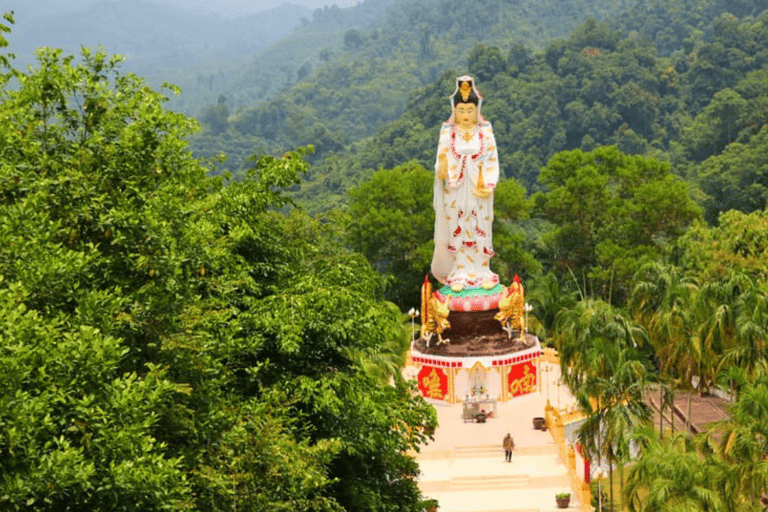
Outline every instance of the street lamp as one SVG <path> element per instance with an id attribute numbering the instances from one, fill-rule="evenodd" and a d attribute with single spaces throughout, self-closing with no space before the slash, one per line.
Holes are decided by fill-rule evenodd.
<path id="1" fill-rule="evenodd" d="M 412 344 L 415 340 L 415 318 L 419 316 L 419 311 L 412 307 L 409 311 L 408 314 L 411 319 L 412 326 L 411 339 Z"/>
<path id="2" fill-rule="evenodd" d="M 524 305 L 523 309 L 525 313 L 525 332 L 527 333 L 529 332 L 528 325 L 528 316 L 529 312 L 533 309 L 531 305 L 530 304 L 526 302 Z"/>
<path id="3" fill-rule="evenodd" d="M 553 367 L 551 363 L 544 363 L 542 370 L 542 371 L 545 375 L 545 380 L 547 384 L 547 405 L 549 405 L 549 374 L 553 369 Z"/>
<path id="4" fill-rule="evenodd" d="M 601 483 L 601 479 L 607 476 L 607 473 L 603 469 L 599 467 L 592 473 L 592 478 L 598 481 L 598 511 L 602 511 L 602 500 Z"/>

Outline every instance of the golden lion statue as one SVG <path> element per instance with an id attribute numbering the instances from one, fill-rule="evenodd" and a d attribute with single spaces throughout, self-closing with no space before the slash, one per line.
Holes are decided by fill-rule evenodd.
<path id="1" fill-rule="evenodd" d="M 450 328 L 450 324 L 448 320 L 450 296 L 441 301 L 432 292 L 432 288 L 427 275 L 425 279 L 422 289 L 422 315 L 421 336 L 425 341 L 428 348 L 431 338 L 436 333 L 438 337 L 438 344 L 448 342 L 447 338 L 443 339 L 441 335 L 446 329 Z"/>
<path id="2" fill-rule="evenodd" d="M 511 339 L 512 331 L 517 330 L 521 332 L 525 329 L 524 310 L 524 290 L 518 275 L 515 275 L 513 284 L 508 287 L 505 294 L 499 301 L 499 311 L 494 318 L 500 322 Z"/>

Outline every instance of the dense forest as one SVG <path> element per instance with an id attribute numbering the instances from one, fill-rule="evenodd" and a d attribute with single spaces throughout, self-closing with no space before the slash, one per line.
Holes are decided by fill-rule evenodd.
<path id="1" fill-rule="evenodd" d="M 632 511 L 757 511 L 768 486 L 768 274 L 768 190 L 768 5 L 760 1 L 574 2 L 394 0 L 317 11 L 296 31 L 300 39 L 325 23 L 336 39 L 316 51 L 302 73 L 285 67 L 280 87 L 259 89 L 256 76 L 242 82 L 240 108 L 223 92 L 194 119 L 168 107 L 178 88 L 155 90 L 103 51 L 86 50 L 77 59 L 53 48 L 38 51 L 36 65 L 23 71 L 14 66 L 10 12 L 0 27 L 0 256 L 0 367 L 0 506 L 10 510 L 188 510 L 422 511 L 413 451 L 428 440 L 435 413 L 399 375 L 411 335 L 407 309 L 415 305 L 432 255 L 434 150 L 457 74 L 471 73 L 484 94 L 483 115 L 493 123 L 503 176 L 494 195 L 494 269 L 506 283 L 518 273 L 526 285 L 535 332 L 560 352 L 563 375 L 588 419 L 578 436 L 587 455 L 627 472 L 621 501 Z M 732 418 L 719 426 L 722 439 L 652 430 L 642 395 L 658 391 L 666 408 L 675 389 L 729 394 Z M 359 15 L 366 6 L 387 13 L 381 20 Z"/>
<path id="2" fill-rule="evenodd" d="M 313 144 L 312 170 L 298 195 L 314 212 L 344 201 L 346 189 L 369 177 L 374 171 L 416 160 L 428 169 L 434 162 L 432 152 L 440 122 L 449 116 L 446 98 L 456 75 L 468 72 L 476 77 L 487 97 L 484 113 L 494 124 L 506 176 L 535 192 L 539 170 L 556 152 L 615 143 L 625 153 L 645 155 L 671 162 L 676 172 L 707 194 L 705 218 L 714 223 L 719 212 L 741 205 L 758 208 L 766 203 L 759 176 L 740 176 L 734 164 L 724 174 L 713 170 L 735 152 L 725 150 L 732 143 L 744 144 L 760 135 L 766 114 L 765 70 L 767 29 L 761 3 L 691 2 L 650 2 L 621 4 L 615 15 L 589 18 L 569 33 L 545 33 L 544 28 L 569 26 L 540 14 L 548 11 L 567 18 L 580 7 L 535 10 L 501 2 L 479 2 L 465 13 L 460 5 L 434 1 L 397 5 L 379 27 L 372 25 L 368 33 L 347 34 L 340 56 L 305 77 L 292 88 L 254 108 L 231 113 L 224 95 L 201 115 L 205 133 L 191 142 L 196 154 L 212 156 L 223 151 L 230 159 L 224 166 L 236 175 L 250 148 L 277 153 L 298 145 Z M 724 187 L 732 193 L 715 196 Z"/>
<path id="3" fill-rule="evenodd" d="M 0 507 L 4 510 L 324 510 L 421 510 L 412 453 L 435 425 L 435 414 L 399 376 L 409 338 L 399 309 L 378 297 L 381 279 L 362 256 L 338 248 L 339 232 L 297 211 L 287 216 L 276 211 L 291 202 L 281 190 L 296 184 L 307 167 L 302 148 L 280 158 L 261 156 L 238 183 L 208 176 L 210 170 L 190 155 L 184 140 L 197 123 L 166 109 L 164 93 L 152 91 L 140 77 L 119 71 L 120 59 L 86 51 L 77 65 L 58 50 L 43 49 L 35 70 L 16 71 L 10 53 L 1 54 L 0 195 L 3 203 L 0 224 L 0 368 Z M 6 14 L 0 32 L 11 30 L 12 15 Z"/>

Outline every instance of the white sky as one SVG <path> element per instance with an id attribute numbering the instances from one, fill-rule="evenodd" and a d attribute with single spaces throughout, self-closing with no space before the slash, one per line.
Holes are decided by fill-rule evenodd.
<path id="1" fill-rule="evenodd" d="M 174 4 L 195 11 L 216 12 L 227 18 L 234 18 L 277 7 L 284 3 L 289 3 L 301 5 L 311 9 L 321 8 L 325 6 L 337 5 L 342 8 L 353 6 L 361 0 L 140 0 L 148 3 L 167 4 Z M 0 13 L 10 10 L 20 11 L 25 7 L 44 11 L 81 10 L 101 1 L 127 1 L 125 0 L 0 0 L 0 4 L 11 4 L 7 7 L 0 7 Z"/>
<path id="2" fill-rule="evenodd" d="M 146 0 L 158 3 L 173 3 L 173 4 L 190 6 L 194 5 L 216 11 L 228 17 L 232 16 L 239 11 L 246 13 L 250 13 L 266 9 L 277 7 L 284 3 L 289 3 L 301 5 L 312 9 L 321 8 L 327 5 L 330 6 L 335 4 L 342 8 L 352 6 L 358 3 L 354 0 Z"/>

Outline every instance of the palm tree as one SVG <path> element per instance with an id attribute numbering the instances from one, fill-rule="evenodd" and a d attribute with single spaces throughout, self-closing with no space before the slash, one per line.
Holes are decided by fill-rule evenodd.
<path id="1" fill-rule="evenodd" d="M 743 387 L 738 400 L 729 406 L 730 418 L 720 424 L 721 437 L 718 450 L 725 464 L 729 466 L 727 473 L 732 479 L 723 481 L 721 486 L 731 494 L 742 496 L 741 503 L 745 504 L 742 510 L 747 510 L 747 506 L 756 507 L 761 497 L 768 489 L 768 462 L 765 458 L 768 454 L 768 378 L 762 375 L 757 381 Z"/>
<path id="2" fill-rule="evenodd" d="M 686 350 L 691 348 L 690 343 L 695 324 L 691 306 L 697 296 L 698 288 L 695 281 L 684 276 L 680 268 L 660 262 L 650 262 L 640 268 L 635 275 L 629 305 L 635 319 L 647 331 L 650 343 L 655 350 L 661 381 L 672 385 L 676 370 L 682 367 L 690 370 L 692 366 Z M 663 438 L 663 411 L 666 404 L 670 406 L 670 426 L 674 431 L 674 390 L 670 391 L 668 386 L 659 386 L 660 398 L 660 418 L 659 431 Z"/>
<path id="3" fill-rule="evenodd" d="M 631 445 L 629 441 L 634 430 L 650 422 L 650 411 L 641 396 L 648 385 L 650 370 L 650 365 L 645 357 L 634 347 L 629 347 L 601 339 L 591 350 L 589 376 L 577 394 L 580 408 L 589 415 L 577 433 L 580 443 L 591 457 L 597 457 L 599 466 L 604 456 L 609 463 L 609 475 L 611 482 L 611 505 L 613 505 L 613 466 L 619 467 L 621 474 L 620 481 L 623 487 L 623 464 L 631 459 Z"/>
<path id="4" fill-rule="evenodd" d="M 702 285 L 695 308 L 699 318 L 698 324 L 695 335 L 698 339 L 698 343 L 701 351 L 699 372 L 701 379 L 699 386 L 702 393 L 706 392 L 716 380 L 720 365 L 722 356 L 727 349 L 735 346 L 736 330 L 736 302 L 743 289 L 749 286 L 749 278 L 744 273 L 732 272 L 723 279 L 719 280 L 712 280 Z"/>
<path id="5" fill-rule="evenodd" d="M 722 474 L 724 469 L 721 463 L 704 450 L 700 450 L 693 438 L 683 433 L 674 433 L 667 439 L 659 440 L 651 428 L 639 431 L 634 440 L 641 446 L 641 455 L 636 462 L 629 470 L 627 486 L 625 492 L 627 507 L 630 512 L 724 512 L 732 510 L 728 503 L 723 502 L 722 495 L 717 491 L 716 480 L 718 473 Z"/>
<path id="6" fill-rule="evenodd" d="M 647 335 L 644 329 L 632 321 L 609 304 L 601 300 L 591 299 L 583 299 L 572 308 L 562 310 L 557 316 L 554 340 L 559 352 L 562 376 L 564 381 L 575 394 L 589 374 L 591 363 L 587 356 L 595 345 L 603 340 L 607 340 L 624 347 L 637 347 L 647 345 Z"/>
<path id="7" fill-rule="evenodd" d="M 726 352 L 721 362 L 719 370 L 735 365 L 744 369 L 751 378 L 761 374 L 765 374 L 768 369 L 768 293 L 757 284 L 753 278 L 742 274 L 736 278 L 740 284 L 738 294 L 734 300 L 734 339 L 732 345 Z"/>
<path id="8" fill-rule="evenodd" d="M 577 398 L 581 409 L 589 415 L 577 434 L 589 457 L 601 464 L 604 456 L 609 462 L 611 483 L 613 479 L 612 467 L 615 463 L 629 459 L 630 450 L 626 440 L 634 427 L 648 421 L 650 414 L 642 399 L 642 392 L 648 384 L 649 365 L 638 349 L 647 345 L 647 335 L 643 329 L 611 305 L 601 300 L 586 299 L 579 302 L 571 309 L 562 311 L 558 316 L 555 340 L 559 351 L 563 379 Z M 613 503 L 613 488 L 611 484 L 611 503 Z"/>
<path id="9" fill-rule="evenodd" d="M 526 290 L 529 302 L 533 309 L 531 318 L 537 322 L 547 338 L 551 335 L 555 328 L 557 316 L 561 311 L 573 307 L 577 300 L 577 290 L 570 290 L 563 286 L 555 274 L 549 273 L 535 280 L 533 285 Z"/>

